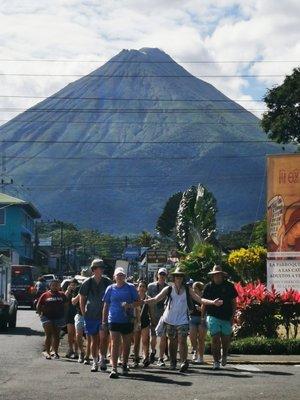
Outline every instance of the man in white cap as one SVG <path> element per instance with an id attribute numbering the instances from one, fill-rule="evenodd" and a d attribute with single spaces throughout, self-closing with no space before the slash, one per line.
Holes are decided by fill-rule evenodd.
<path id="1" fill-rule="evenodd" d="M 206 305 L 207 320 L 208 328 L 212 337 L 212 354 L 214 359 L 213 368 L 216 370 L 220 368 L 220 360 L 223 367 L 227 362 L 227 356 L 231 338 L 233 318 L 236 308 L 236 302 L 237 292 L 233 284 L 226 279 L 227 274 L 223 271 L 221 266 L 215 265 L 209 274 L 212 278 L 212 281 L 205 286 L 203 292 L 203 298 L 210 299 L 218 298 L 224 301 L 220 307 L 215 307 L 208 305 Z M 221 358 L 221 347 L 222 349 L 222 361 Z"/>
<path id="2" fill-rule="evenodd" d="M 155 359 L 157 340 L 157 334 L 155 329 L 164 311 L 164 301 L 160 302 L 152 305 L 153 309 L 153 313 L 154 318 L 151 322 L 151 347 L 150 362 L 154 363 Z M 156 281 L 149 284 L 147 291 L 148 296 L 152 298 L 156 296 L 168 285 L 166 282 L 168 272 L 166 268 L 163 267 L 158 270 L 156 277 Z M 163 330 L 160 335 L 159 354 L 158 366 L 162 367 L 165 366 L 164 357 L 167 341 L 166 334 Z"/>
<path id="3" fill-rule="evenodd" d="M 80 297 L 79 299 L 81 312 L 84 319 L 84 326 L 86 335 L 91 337 L 91 347 L 93 362 L 91 372 L 96 372 L 98 370 L 99 349 L 100 351 L 100 358 L 99 362 L 101 371 L 105 371 L 107 369 L 105 359 L 106 357 L 108 333 L 107 329 L 102 329 L 101 323 L 102 319 L 103 298 L 106 288 L 112 283 L 110 279 L 103 275 L 105 266 L 102 259 L 94 259 L 91 264 L 91 270 L 93 275 L 82 283 L 79 291 Z"/>

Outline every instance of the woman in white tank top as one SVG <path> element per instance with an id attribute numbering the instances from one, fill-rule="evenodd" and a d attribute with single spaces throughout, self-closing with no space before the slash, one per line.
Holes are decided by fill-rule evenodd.
<path id="1" fill-rule="evenodd" d="M 188 361 L 187 357 L 188 353 L 187 340 L 189 329 L 189 296 L 197 303 L 202 304 L 218 306 L 222 305 L 223 301 L 218 299 L 212 300 L 204 299 L 199 296 L 190 288 L 186 286 L 184 281 L 185 273 L 178 266 L 172 274 L 174 278 L 174 285 L 165 288 L 155 297 L 144 301 L 149 304 L 158 302 L 167 297 L 167 304 L 164 313 L 162 317 L 165 325 L 166 333 L 170 341 L 170 369 L 176 369 L 177 360 L 176 360 L 178 345 L 179 345 L 180 362 L 181 362 L 179 372 L 185 372 L 188 368 Z"/>

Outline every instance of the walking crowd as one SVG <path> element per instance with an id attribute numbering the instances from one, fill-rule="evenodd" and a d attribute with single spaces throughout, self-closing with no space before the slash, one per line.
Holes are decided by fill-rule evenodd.
<path id="1" fill-rule="evenodd" d="M 110 378 L 119 378 L 118 366 L 123 376 L 129 374 L 129 358 L 131 347 L 133 352 L 133 363 L 130 368 L 139 368 L 141 360 L 140 354 L 142 350 L 142 362 L 141 367 L 146 368 L 155 363 L 159 367 L 166 367 L 167 361 L 171 370 L 177 370 L 177 355 L 179 351 L 179 372 L 186 372 L 189 366 L 188 351 L 188 335 L 192 346 L 192 361 L 202 365 L 204 361 L 205 340 L 208 329 L 212 338 L 213 369 L 218 369 L 227 364 L 227 355 L 232 332 L 233 316 L 235 312 L 237 292 L 220 266 L 216 265 L 210 273 L 211 281 L 205 285 L 201 282 L 186 282 L 186 275 L 179 266 L 170 274 L 173 282 L 167 282 L 168 273 L 166 268 L 160 268 L 157 273 L 155 282 L 148 284 L 142 280 L 134 284 L 126 281 L 126 275 L 123 268 L 117 267 L 114 272 L 113 283 L 104 273 L 105 266 L 102 259 L 94 259 L 89 270 L 83 270 L 81 274 L 85 279 L 81 284 L 74 278 L 62 286 L 58 280 L 52 281 L 48 290 L 41 294 L 36 306 L 45 334 L 45 356 L 47 360 L 59 359 L 60 330 L 66 326 L 67 330 L 69 347 L 66 357 L 76 359 L 81 363 L 89 365 L 92 358 L 91 372 L 106 371 L 110 363 Z"/>

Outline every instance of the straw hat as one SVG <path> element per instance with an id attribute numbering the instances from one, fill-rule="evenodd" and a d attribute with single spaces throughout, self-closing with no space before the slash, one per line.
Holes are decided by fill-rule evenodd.
<path id="1" fill-rule="evenodd" d="M 213 270 L 208 273 L 210 275 L 219 274 L 217 273 L 222 273 L 223 275 L 227 275 L 227 273 L 223 271 L 221 266 L 219 265 L 214 265 Z"/>
<path id="2" fill-rule="evenodd" d="M 171 275 L 177 275 L 186 276 L 186 274 L 182 269 L 180 266 L 177 266 L 175 270 L 172 272 L 171 271 Z"/>

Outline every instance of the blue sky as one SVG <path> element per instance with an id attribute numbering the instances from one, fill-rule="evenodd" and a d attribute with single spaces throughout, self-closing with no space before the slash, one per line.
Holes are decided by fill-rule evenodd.
<path id="1" fill-rule="evenodd" d="M 178 62 L 187 61 L 213 61 L 213 64 L 181 63 L 185 68 L 195 75 L 232 75 L 228 78 L 203 78 L 230 97 L 259 116 L 264 108 L 263 103 L 259 102 L 267 88 L 282 82 L 285 75 L 291 73 L 293 67 L 299 66 L 300 54 L 300 30 L 299 26 L 300 4 L 299 0 L 245 0 L 241 1 L 227 0 L 101 0 L 2 0 L 0 12 L 0 75 L 1 93 L 4 97 L 0 97 L 1 123 L 17 114 L 15 110 L 3 112 L 3 108 L 26 108 L 36 103 L 37 99 L 27 97 L 32 96 L 49 96 L 69 83 L 75 77 L 61 77 L 49 78 L 7 76 L 6 73 L 85 74 L 101 65 L 124 48 L 158 47 L 166 52 Z M 10 62 L 2 60 L 32 60 L 37 58 L 47 60 L 99 60 L 99 62 L 77 62 L 67 63 L 23 61 Z M 256 78 L 237 77 L 237 75 L 256 75 Z M 276 62 L 250 62 L 255 60 L 270 61 Z M 27 96 L 23 99 L 10 96 Z M 226 61 L 245 61 L 232 63 Z"/>

